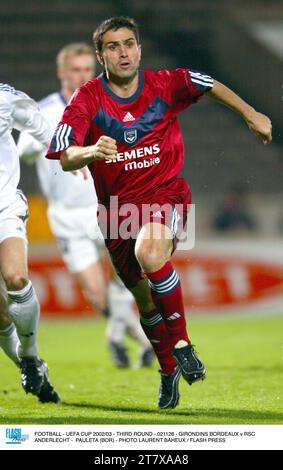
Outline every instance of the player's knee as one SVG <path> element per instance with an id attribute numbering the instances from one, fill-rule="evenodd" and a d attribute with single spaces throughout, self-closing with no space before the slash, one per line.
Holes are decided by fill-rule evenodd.
<path id="1" fill-rule="evenodd" d="M 23 275 L 16 272 L 12 272 L 14 273 L 9 273 L 6 277 L 5 275 L 5 280 L 6 286 L 8 291 L 16 291 L 21 290 L 27 285 L 29 281 L 28 278 Z"/>
<path id="2" fill-rule="evenodd" d="M 106 291 L 103 289 L 101 289 L 89 288 L 84 290 L 84 293 L 89 303 L 94 307 L 99 309 L 100 310 L 104 310 L 107 306 L 107 300 Z"/>
<path id="3" fill-rule="evenodd" d="M 163 255 L 161 251 L 153 245 L 145 245 L 142 247 L 140 247 L 136 249 L 136 257 L 140 265 L 144 271 L 152 272 L 160 268 L 164 263 Z"/>

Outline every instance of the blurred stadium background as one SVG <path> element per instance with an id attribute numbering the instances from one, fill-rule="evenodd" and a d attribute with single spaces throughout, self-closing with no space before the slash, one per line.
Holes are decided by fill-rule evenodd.
<path id="1" fill-rule="evenodd" d="M 249 133 L 244 122 L 229 110 L 206 99 L 182 114 L 180 118 L 187 152 L 183 174 L 191 184 L 196 208 L 196 247 L 192 252 L 176 252 L 175 263 L 182 277 L 187 311 L 196 314 L 237 314 L 245 326 L 243 315 L 252 313 L 256 317 L 283 313 L 283 153 L 282 113 L 283 81 L 283 0 L 236 0 L 229 2 L 222 0 L 142 0 L 103 0 L 48 0 L 11 0 L 0 4 L 1 29 L 0 34 L 1 82 L 7 82 L 39 99 L 56 90 L 59 85 L 55 77 L 55 56 L 59 49 L 68 42 L 79 41 L 91 42 L 92 33 L 98 23 L 107 17 L 121 14 L 135 17 L 140 26 L 143 51 L 142 68 L 147 69 L 190 67 L 204 71 L 231 87 L 256 108 L 272 118 L 274 129 L 273 143 L 266 148 Z M 63 266 L 45 216 L 46 204 L 41 195 L 34 166 L 22 165 L 21 187 L 29 198 L 31 215 L 28 226 L 30 245 L 30 264 L 31 274 L 42 304 L 43 316 L 67 315 L 73 317 L 92 316 L 93 312 L 87 305 L 74 281 Z M 282 372 L 282 343 L 278 335 L 273 359 Z M 278 316 L 276 325 L 283 325 Z"/>

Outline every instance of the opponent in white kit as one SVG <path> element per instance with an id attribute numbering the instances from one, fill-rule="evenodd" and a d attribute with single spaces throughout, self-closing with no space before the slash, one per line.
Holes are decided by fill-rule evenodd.
<path id="1" fill-rule="evenodd" d="M 49 161 L 43 157 L 47 148 L 31 137 L 28 133 L 24 132 L 20 137 L 18 144 L 19 154 L 26 160 L 36 160 L 37 170 L 42 190 L 48 202 L 48 217 L 51 228 L 57 239 L 64 261 L 79 283 L 88 301 L 106 315 L 110 311 L 107 330 L 108 343 L 115 363 L 118 367 L 129 367 L 129 359 L 124 342 L 126 332 L 139 342 L 141 348 L 140 361 L 140 366 L 150 366 L 154 356 L 151 346 L 145 335 L 133 310 L 133 296 L 122 284 L 115 280 L 110 283 L 108 291 L 100 260 L 99 252 L 105 243 L 98 227 L 96 216 L 97 208 L 97 200 L 91 176 L 87 168 L 75 175 L 63 171 L 59 162 L 55 161 Z M 93 78 L 95 62 L 92 48 L 83 42 L 66 45 L 57 55 L 57 75 L 61 83 L 61 91 L 53 93 L 39 102 L 41 111 L 51 126 L 50 140 L 67 103 L 78 86 Z"/>
<path id="2" fill-rule="evenodd" d="M 40 402 L 52 402 L 56 403 L 61 400 L 49 381 L 47 364 L 39 356 L 37 340 L 40 306 L 32 284 L 28 277 L 27 256 L 27 243 L 25 223 L 28 217 L 28 207 L 26 198 L 22 192 L 17 188 L 20 176 L 20 169 L 18 153 L 14 140 L 11 134 L 13 129 L 29 132 L 40 144 L 45 146 L 48 142 L 50 133 L 47 123 L 39 111 L 37 104 L 26 94 L 13 88 L 9 85 L 0 83 L 0 90 L 0 345 L 8 357 L 12 359 L 21 369 L 22 386 L 26 392 L 37 396 Z"/>

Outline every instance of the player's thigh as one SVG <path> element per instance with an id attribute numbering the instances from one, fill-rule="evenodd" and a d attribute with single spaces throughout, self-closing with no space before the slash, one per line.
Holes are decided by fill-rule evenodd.
<path id="1" fill-rule="evenodd" d="M 135 246 L 135 253 L 138 260 L 142 267 L 146 269 L 151 267 L 152 265 L 155 267 L 160 265 L 162 266 L 166 261 L 170 259 L 173 249 L 173 240 L 172 233 L 169 227 L 163 224 L 156 222 L 149 222 L 142 227 L 138 235 Z"/>
<path id="2" fill-rule="evenodd" d="M 99 260 L 92 263 L 80 271 L 73 273 L 75 277 L 80 285 L 83 291 L 86 293 L 88 297 L 102 297 L 106 298 L 106 282 L 101 262 Z"/>
<path id="3" fill-rule="evenodd" d="M 15 278 L 19 278 L 27 280 L 28 276 L 27 253 L 27 243 L 25 239 L 18 237 L 9 237 L 2 241 L 0 245 L 0 269 L 3 277 L 6 283 Z"/>
<path id="4" fill-rule="evenodd" d="M 100 258 L 100 252 L 94 241 L 87 237 L 83 237 L 78 239 L 67 239 L 61 240 L 60 246 L 63 258 L 70 272 L 75 276 L 81 287 L 91 301 L 93 296 L 97 297 L 99 292 L 99 297 L 101 298 L 106 296 L 106 283 Z"/>

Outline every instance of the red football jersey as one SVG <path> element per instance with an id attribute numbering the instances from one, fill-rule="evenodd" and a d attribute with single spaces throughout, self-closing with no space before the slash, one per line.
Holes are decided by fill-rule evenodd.
<path id="1" fill-rule="evenodd" d="M 177 118 L 177 114 L 199 99 L 204 93 L 212 88 L 213 82 L 211 77 L 202 73 L 186 69 L 154 71 L 139 71 L 139 84 L 136 93 L 128 98 L 121 98 L 110 89 L 104 74 L 86 83 L 76 91 L 67 107 L 51 141 L 46 157 L 59 159 L 62 151 L 72 145 L 79 146 L 95 144 L 101 135 L 107 135 L 116 140 L 118 151 L 116 160 L 94 161 L 89 167 L 93 177 L 99 202 L 107 206 L 111 196 L 118 196 L 119 204 L 128 203 L 154 203 L 156 195 L 177 178 L 184 161 L 184 145 Z"/>

